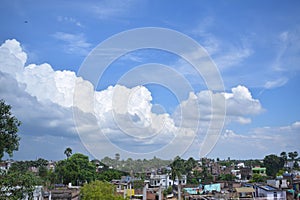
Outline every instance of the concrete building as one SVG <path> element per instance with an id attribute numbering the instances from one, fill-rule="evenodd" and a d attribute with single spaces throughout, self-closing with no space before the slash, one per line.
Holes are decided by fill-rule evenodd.
<path id="1" fill-rule="evenodd" d="M 267 180 L 267 184 L 271 186 L 275 187 L 279 189 L 284 189 L 288 188 L 288 184 L 287 179 L 284 179 L 280 180 Z"/>
<path id="2" fill-rule="evenodd" d="M 267 185 L 263 185 L 265 186 L 255 186 L 254 191 L 255 189 L 255 197 L 263 197 L 267 199 L 286 199 L 286 191 Z"/>
<path id="3" fill-rule="evenodd" d="M 266 176 L 266 168 L 264 167 L 256 167 L 252 168 L 252 174 L 259 174 L 263 176 Z"/>
<path id="4" fill-rule="evenodd" d="M 233 170 L 235 169 L 231 170 L 231 174 L 235 176 L 236 178 L 236 179 L 240 180 L 241 178 L 241 173 L 239 169 L 237 170 Z"/>
<path id="5" fill-rule="evenodd" d="M 173 181 L 170 175 L 166 174 L 160 175 L 156 175 L 152 174 L 149 179 L 149 186 L 152 187 L 160 187 L 160 186 L 165 189 L 166 188 L 173 185 Z M 182 185 L 186 185 L 187 181 L 187 179 L 186 175 L 182 175 L 179 180 L 177 177 L 174 181 L 174 185 L 178 186 L 179 184 Z"/>

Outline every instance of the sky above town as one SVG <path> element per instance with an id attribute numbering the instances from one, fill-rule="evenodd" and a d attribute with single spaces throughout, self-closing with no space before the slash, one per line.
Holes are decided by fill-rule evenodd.
<path id="1" fill-rule="evenodd" d="M 203 156 L 223 159 L 227 158 L 238 159 L 261 158 L 269 154 L 279 154 L 283 151 L 300 151 L 300 88 L 300 1 L 220 1 L 170 1 L 124 1 L 120 0 L 94 1 L 30 1 L 2 0 L 0 6 L 0 98 L 12 106 L 12 112 L 22 123 L 19 132 L 21 138 L 19 150 L 14 153 L 13 159 L 20 160 L 41 158 L 56 160 L 65 158 L 64 151 L 68 146 L 75 152 L 87 154 L 92 158 L 114 157 L 117 152 L 121 155 L 121 159 L 132 158 L 150 158 L 154 156 L 166 159 L 171 159 L 178 155 L 185 158 L 192 157 L 196 159 Z"/>

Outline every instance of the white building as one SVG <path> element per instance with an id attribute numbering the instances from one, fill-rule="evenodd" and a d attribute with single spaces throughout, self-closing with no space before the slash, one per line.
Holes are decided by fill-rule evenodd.
<path id="1" fill-rule="evenodd" d="M 241 174 L 240 170 L 231 170 L 231 174 L 235 176 L 236 178 L 240 180 L 241 178 Z"/>
<path id="2" fill-rule="evenodd" d="M 245 168 L 245 164 L 242 162 L 240 163 L 238 163 L 237 166 L 239 168 Z"/>
<path id="3" fill-rule="evenodd" d="M 33 195 L 33 199 L 31 200 L 42 200 L 44 199 L 42 193 L 43 186 L 34 186 L 34 190 L 32 194 Z M 12 193 L 9 191 L 14 190 L 18 190 L 22 187 L 19 186 L 15 186 L 17 187 L 9 188 L 0 188 L 2 192 L 5 192 L 5 194 L 4 194 L 7 199 L 11 199 L 12 197 Z M 21 200 L 28 200 L 30 199 L 28 194 L 24 193 L 23 193 L 25 197 Z"/>
<path id="4" fill-rule="evenodd" d="M 8 171 L 11 166 L 13 162 L 11 160 L 7 160 L 7 161 L 0 162 L 0 170 L 6 172 Z"/>
<path id="5" fill-rule="evenodd" d="M 160 175 L 155 175 L 151 174 L 149 181 L 149 186 L 152 187 L 158 187 L 160 186 L 164 188 L 168 188 L 168 187 L 173 185 L 173 181 L 170 175 L 166 174 Z M 186 185 L 187 181 L 187 179 L 186 175 L 182 175 L 180 179 L 176 178 L 174 181 L 174 185 Z"/>
<path id="6" fill-rule="evenodd" d="M 274 187 L 279 188 L 288 188 L 288 184 L 286 179 L 281 179 L 283 180 L 267 180 L 267 184 Z"/>
<path id="7" fill-rule="evenodd" d="M 256 186 L 255 191 L 255 196 L 258 197 L 263 197 L 267 199 L 283 199 L 285 200 L 286 198 L 286 191 L 281 190 L 271 186 L 265 185 L 267 186 Z"/>

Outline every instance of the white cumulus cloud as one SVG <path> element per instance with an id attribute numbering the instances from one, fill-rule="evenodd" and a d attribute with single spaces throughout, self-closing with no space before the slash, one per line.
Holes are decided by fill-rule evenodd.
<path id="1" fill-rule="evenodd" d="M 94 86 L 88 81 L 76 76 L 75 72 L 64 70 L 65 71 L 54 70 L 51 65 L 46 63 L 25 65 L 27 60 L 27 54 L 23 51 L 19 42 L 15 40 L 7 40 L 0 48 L 0 81 L 4 87 L 0 91 L 1 95 L 9 104 L 13 105 L 14 111 L 23 123 L 21 134 L 25 137 L 24 141 L 28 142 L 30 137 L 35 137 L 39 140 L 56 137 L 62 149 L 66 140 L 59 140 L 59 138 L 74 138 L 69 141 L 79 141 L 77 130 L 86 148 L 96 156 L 113 155 L 121 150 L 130 157 L 132 153 L 151 156 L 160 151 L 164 152 L 164 156 L 169 157 L 183 154 L 198 134 L 198 139 L 204 137 L 210 121 L 213 117 L 221 123 L 224 105 L 226 105 L 228 122 L 233 121 L 241 123 L 251 123 L 250 117 L 263 111 L 260 101 L 253 98 L 249 90 L 244 86 L 237 86 L 230 92 L 222 93 L 205 90 L 197 93 L 191 92 L 186 100 L 182 101 L 173 115 L 164 112 L 160 113 L 153 113 L 152 94 L 145 86 L 135 86 L 130 88 L 120 85 L 111 86 L 101 91 L 95 91 Z M 35 139 L 30 146 L 37 145 L 32 154 L 40 147 Z M 29 146 L 21 145 L 28 151 Z M 212 113 L 212 102 L 215 107 Z"/>

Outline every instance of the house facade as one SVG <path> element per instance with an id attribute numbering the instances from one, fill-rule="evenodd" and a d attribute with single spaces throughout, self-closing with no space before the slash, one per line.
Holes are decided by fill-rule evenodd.
<path id="1" fill-rule="evenodd" d="M 252 174 L 259 174 L 263 176 L 266 176 L 266 168 L 264 167 L 256 167 L 252 168 Z"/>
<path id="2" fill-rule="evenodd" d="M 186 185 L 187 181 L 187 179 L 186 175 L 183 175 L 179 178 L 181 179 L 176 178 L 173 183 L 173 181 L 170 175 L 167 174 L 157 175 L 152 174 L 149 179 L 149 186 L 152 187 L 157 187 L 168 188 L 168 187 L 173 185 L 173 184 L 178 186 L 179 184 L 182 185 Z"/>
<path id="3" fill-rule="evenodd" d="M 255 186 L 255 197 L 263 197 L 267 199 L 283 199 L 285 200 L 286 198 L 286 191 L 276 188 L 272 186 L 266 185 L 262 186 Z"/>

